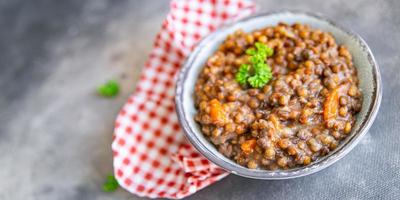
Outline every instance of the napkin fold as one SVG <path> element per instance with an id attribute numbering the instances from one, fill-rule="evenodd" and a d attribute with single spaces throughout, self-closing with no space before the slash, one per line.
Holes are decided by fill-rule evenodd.
<path id="1" fill-rule="evenodd" d="M 225 177 L 229 174 L 210 162 L 196 151 L 185 138 L 178 121 L 174 106 L 175 86 L 175 77 L 180 67 L 199 40 L 223 24 L 228 23 L 249 15 L 255 11 L 255 4 L 247 0 L 216 0 L 212 1 L 200 0 L 173 0 L 170 4 L 170 11 L 163 23 L 162 27 L 155 40 L 153 48 L 146 63 L 135 91 L 124 105 L 116 119 L 112 145 L 114 170 L 115 176 L 121 187 L 139 196 L 144 196 L 152 198 L 167 198 L 178 199 L 188 196 L 205 187 Z"/>

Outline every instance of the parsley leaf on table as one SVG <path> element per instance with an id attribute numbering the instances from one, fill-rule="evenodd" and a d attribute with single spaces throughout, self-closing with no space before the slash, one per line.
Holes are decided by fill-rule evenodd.
<path id="1" fill-rule="evenodd" d="M 102 188 L 104 192 L 114 192 L 117 188 L 118 190 L 119 185 L 117 181 L 113 175 L 108 175 L 105 183 L 104 183 Z"/>
<path id="2" fill-rule="evenodd" d="M 98 94 L 105 97 L 116 97 L 114 96 L 118 95 L 120 86 L 119 86 L 118 82 L 114 80 L 110 80 L 104 84 L 99 86 L 97 89 Z"/>

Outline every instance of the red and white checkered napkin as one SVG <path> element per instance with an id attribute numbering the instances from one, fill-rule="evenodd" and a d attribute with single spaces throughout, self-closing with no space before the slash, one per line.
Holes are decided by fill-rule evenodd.
<path id="1" fill-rule="evenodd" d="M 187 1 L 175 0 L 170 3 L 171 9 L 156 38 L 153 49 L 142 73 L 136 91 L 121 110 L 116 120 L 114 136 L 112 146 L 114 157 L 114 170 L 116 178 L 121 186 L 131 192 L 140 196 L 145 196 L 153 198 L 160 197 L 177 199 L 185 197 L 225 177 L 227 173 L 200 155 L 185 139 L 184 134 L 180 128 L 174 106 L 175 76 L 186 57 L 190 53 L 197 41 L 224 23 L 239 19 L 250 14 L 255 11 L 255 5 L 249 0 L 237 0 L 213 1 L 197 0 Z"/>

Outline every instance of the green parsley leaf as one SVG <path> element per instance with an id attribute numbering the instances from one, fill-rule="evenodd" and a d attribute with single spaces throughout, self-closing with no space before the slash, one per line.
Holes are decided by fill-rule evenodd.
<path id="1" fill-rule="evenodd" d="M 114 192 L 117 188 L 118 190 L 119 185 L 117 181 L 113 175 L 108 175 L 106 180 L 105 183 L 104 183 L 102 188 L 104 192 Z"/>
<path id="2" fill-rule="evenodd" d="M 273 49 L 269 47 L 268 46 L 265 50 L 266 52 L 266 56 L 269 57 L 273 55 L 274 53 Z"/>
<path id="3" fill-rule="evenodd" d="M 111 80 L 100 86 L 97 89 L 98 94 L 105 97 L 116 97 L 114 96 L 118 95 L 120 86 L 119 85 L 115 80 Z"/>
<path id="4" fill-rule="evenodd" d="M 247 49 L 246 52 L 247 55 L 255 55 L 256 54 L 256 50 L 254 49 Z"/>
<path id="5" fill-rule="evenodd" d="M 259 75 L 255 75 L 251 77 L 248 80 L 248 81 L 252 87 L 257 88 L 262 87 L 264 84 L 263 77 Z"/>
<path id="6" fill-rule="evenodd" d="M 250 74 L 250 66 L 246 64 L 242 64 L 240 67 L 238 72 L 237 72 L 235 77 L 237 81 L 241 84 L 246 84 L 248 78 Z"/>
<path id="7" fill-rule="evenodd" d="M 272 77 L 272 72 L 270 66 L 266 62 L 266 58 L 273 55 L 273 49 L 269 47 L 262 43 L 257 42 L 255 45 L 255 49 L 251 48 L 246 50 L 246 54 L 251 56 L 249 60 L 252 65 L 246 64 L 242 64 L 236 74 L 236 79 L 240 84 L 245 85 L 248 83 L 254 88 L 258 88 L 262 87 L 269 82 Z"/>
<path id="8" fill-rule="evenodd" d="M 264 52 L 266 47 L 267 46 L 262 43 L 258 42 L 257 43 L 256 41 L 255 46 L 259 52 Z"/>

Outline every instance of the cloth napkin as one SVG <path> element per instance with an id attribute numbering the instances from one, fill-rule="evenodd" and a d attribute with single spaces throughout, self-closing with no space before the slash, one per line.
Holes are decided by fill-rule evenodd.
<path id="1" fill-rule="evenodd" d="M 130 97 L 121 110 L 116 120 L 112 146 L 114 170 L 115 176 L 120 185 L 127 190 L 139 196 L 144 196 L 152 198 L 166 198 L 179 199 L 187 196 L 225 177 L 229 174 L 210 162 L 201 155 L 187 142 L 178 122 L 174 106 L 175 76 L 188 55 L 199 40 L 223 24 L 228 23 L 249 15 L 255 11 L 255 6 L 253 2 L 246 0 L 232 0 L 218 1 L 193 0 L 189 1 L 179 0 L 173 0 L 170 4 L 170 11 L 163 23 L 162 27 L 155 40 L 154 46 L 146 63 L 135 92 Z"/>

